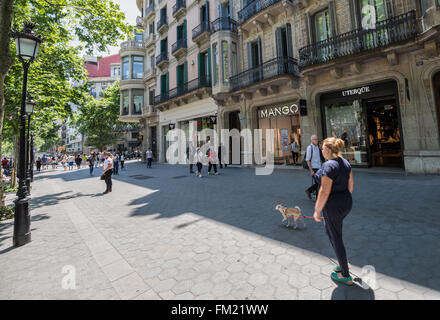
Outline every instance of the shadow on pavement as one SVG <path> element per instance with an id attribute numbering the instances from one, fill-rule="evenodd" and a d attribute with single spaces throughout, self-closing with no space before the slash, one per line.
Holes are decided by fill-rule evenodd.
<path id="1" fill-rule="evenodd" d="M 183 228 L 203 219 L 209 219 L 225 224 L 299 248 L 335 259 L 333 250 L 325 233 L 323 224 L 307 218 L 307 228 L 295 230 L 280 225 L 282 217 L 274 208 L 279 203 L 289 207 L 300 206 L 304 215 L 312 215 L 315 203 L 307 198 L 304 191 L 310 184 L 310 177 L 302 170 L 275 170 L 271 176 L 256 176 L 254 170 L 249 168 L 220 170 L 220 176 L 205 176 L 201 179 L 189 175 L 188 166 L 153 165 L 153 169 L 147 169 L 143 163 L 127 163 L 128 170 L 114 177 L 114 193 L 125 192 L 118 189 L 118 182 L 128 183 L 148 189 L 149 195 L 130 199 L 129 205 L 136 207 L 129 211 L 129 217 L 138 218 L 155 215 L 154 219 L 171 218 L 187 213 L 193 213 L 201 217 L 197 220 L 174 226 L 175 229 Z M 367 265 L 373 266 L 376 272 L 440 291 L 440 250 L 437 242 L 440 237 L 440 220 L 431 218 L 440 206 L 440 197 L 433 190 L 440 190 L 440 177 L 409 175 L 396 173 L 382 174 L 354 171 L 355 185 L 353 208 L 344 222 L 344 239 L 350 263 L 361 268 Z M 374 299 L 374 292 L 345 286 L 336 288 L 333 297 L 352 297 L 362 299 Z M 85 169 L 72 174 L 41 175 L 40 179 L 60 179 L 72 181 L 90 178 Z M 46 205 L 71 197 L 60 194 L 43 197 L 37 204 Z M 134 178 L 129 175 L 144 176 L 152 177 L 144 180 Z M 88 196 L 79 194 L 75 196 Z"/>
<path id="2" fill-rule="evenodd" d="M 349 286 L 343 284 L 337 283 L 333 281 L 337 286 L 332 293 L 331 300 L 375 300 L 375 296 L 374 292 L 371 288 L 365 289 L 360 286 L 356 284 Z"/>

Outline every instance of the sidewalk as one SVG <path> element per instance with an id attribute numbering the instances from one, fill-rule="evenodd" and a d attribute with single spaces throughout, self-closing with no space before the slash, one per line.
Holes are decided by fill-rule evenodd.
<path id="1" fill-rule="evenodd" d="M 102 169 L 95 169 L 95 177 L 89 177 L 87 169 L 70 172 L 56 171 L 37 174 L 32 191 L 32 242 L 19 248 L 12 248 L 13 220 L 0 223 L 0 299 L 286 299 L 440 299 L 440 251 L 436 241 L 440 238 L 440 222 L 435 218 L 440 202 L 438 195 L 440 176 L 406 176 L 402 174 L 371 174 L 367 172 L 355 172 L 354 207 L 344 225 L 344 237 L 353 273 L 362 277 L 362 266 L 373 265 L 376 272 L 376 286 L 367 290 L 354 286 L 336 285 L 329 277 L 335 258 L 321 224 L 307 219 L 307 228 L 295 230 L 281 226 L 281 215 L 274 210 L 276 204 L 299 205 L 306 214 L 312 213 L 314 203 L 305 198 L 304 190 L 311 180 L 304 170 L 276 170 L 271 176 L 255 176 L 252 168 L 231 168 L 220 170 L 220 176 L 205 176 L 201 179 L 189 176 L 187 167 L 156 164 L 150 170 L 141 162 L 127 163 L 127 169 L 113 178 L 113 193 L 103 196 L 105 185 L 98 177 Z M 73 269 L 76 273 L 76 288 L 64 290 L 63 285 Z"/>

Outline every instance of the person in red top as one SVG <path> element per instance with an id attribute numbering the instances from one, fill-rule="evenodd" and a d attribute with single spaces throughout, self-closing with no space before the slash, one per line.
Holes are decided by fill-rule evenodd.
<path id="1" fill-rule="evenodd" d="M 8 168 L 8 164 L 9 162 L 7 158 L 5 157 L 2 161 L 2 165 L 3 169 L 7 169 Z"/>
<path id="2" fill-rule="evenodd" d="M 209 147 L 207 154 L 208 152 L 208 175 L 210 174 L 212 166 L 214 167 L 214 171 L 215 175 L 218 175 L 217 168 L 217 155 L 214 147 L 211 143 L 210 149 Z"/>

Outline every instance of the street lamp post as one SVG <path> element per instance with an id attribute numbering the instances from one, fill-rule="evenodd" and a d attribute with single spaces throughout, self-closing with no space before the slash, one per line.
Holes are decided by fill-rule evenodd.
<path id="1" fill-rule="evenodd" d="M 31 137 L 31 141 L 30 152 L 31 150 L 30 159 L 30 172 L 31 182 L 35 181 L 34 180 L 33 175 L 34 160 L 34 135 L 32 132 Z"/>
<path id="2" fill-rule="evenodd" d="M 31 195 L 30 191 L 31 179 L 31 152 L 32 152 L 30 144 L 30 138 L 31 118 L 32 114 L 33 114 L 36 103 L 30 98 L 26 101 L 26 107 L 25 107 L 28 120 L 27 133 L 27 142 L 26 163 L 26 179 L 27 195 L 29 196 Z"/>
<path id="3" fill-rule="evenodd" d="M 22 63 L 24 72 L 23 79 L 23 85 L 21 106 L 20 115 L 20 132 L 19 155 L 19 168 L 18 173 L 19 181 L 19 185 L 15 202 L 14 228 L 13 241 L 13 246 L 20 246 L 26 244 L 31 241 L 30 223 L 29 200 L 27 196 L 27 189 L 25 181 L 26 175 L 26 123 L 25 119 L 26 115 L 26 103 L 27 81 L 28 72 L 30 65 L 34 60 L 38 52 L 42 39 L 33 33 L 34 24 L 26 23 L 22 32 L 13 32 L 12 35 L 15 39 L 16 44 L 17 56 Z"/>

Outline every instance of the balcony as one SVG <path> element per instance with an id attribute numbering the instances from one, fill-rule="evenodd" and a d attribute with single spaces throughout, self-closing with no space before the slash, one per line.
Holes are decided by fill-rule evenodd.
<path id="1" fill-rule="evenodd" d="M 145 41 L 145 46 L 147 50 L 154 46 L 156 43 L 156 35 L 152 33 L 150 34 L 149 34 Z"/>
<path id="2" fill-rule="evenodd" d="M 294 0 L 254 0 L 238 12 L 238 22 L 242 30 L 246 33 L 250 31 L 256 27 L 258 32 L 262 32 L 264 24 L 275 25 L 278 16 L 283 15 L 287 16 L 293 14 Z M 299 1 L 295 0 L 295 4 Z M 248 36 L 245 34 L 246 38 Z"/>
<path id="3" fill-rule="evenodd" d="M 214 33 L 218 31 L 228 31 L 236 33 L 238 33 L 237 22 L 234 20 L 228 17 L 224 18 L 219 18 L 213 21 L 211 25 L 211 32 Z"/>
<path id="4" fill-rule="evenodd" d="M 146 9 L 145 14 L 145 18 L 143 19 L 147 20 L 151 17 L 154 17 L 155 12 L 154 7 L 155 9 L 154 4 L 154 2 Z"/>
<path id="5" fill-rule="evenodd" d="M 211 30 L 210 25 L 208 21 L 204 21 L 206 22 L 203 22 L 192 30 L 192 38 L 193 42 L 197 43 L 198 45 L 209 39 L 210 31 Z"/>
<path id="6" fill-rule="evenodd" d="M 302 69 L 313 65 L 322 64 L 343 57 L 350 56 L 380 48 L 385 47 L 412 39 L 417 35 L 417 24 L 415 11 L 411 11 L 401 15 L 382 21 L 376 23 L 375 29 L 357 29 L 304 47 L 299 50 L 299 64 Z"/>
<path id="7" fill-rule="evenodd" d="M 166 65 L 168 65 L 168 54 L 167 52 L 163 52 L 156 56 L 156 66 L 160 68 L 161 68 Z"/>
<path id="8" fill-rule="evenodd" d="M 145 43 L 142 41 L 129 40 L 121 43 L 120 48 L 120 55 L 123 56 L 125 55 L 123 54 L 130 51 L 134 51 L 138 52 L 143 53 L 145 52 Z"/>
<path id="9" fill-rule="evenodd" d="M 155 96 L 154 105 L 159 109 L 165 106 L 165 102 L 173 103 L 180 106 L 181 103 L 188 103 L 188 99 L 193 96 L 198 96 L 199 99 L 201 99 L 204 91 L 211 88 L 211 83 L 210 78 L 206 76 L 207 77 L 197 78 L 175 88 L 170 90 L 167 92 L 160 95 Z"/>
<path id="10" fill-rule="evenodd" d="M 176 57 L 180 56 L 186 53 L 187 51 L 187 43 L 186 39 L 183 38 L 178 40 L 172 46 L 172 55 Z"/>
<path id="11" fill-rule="evenodd" d="M 261 65 L 245 71 L 238 74 L 230 78 L 230 82 L 232 91 L 234 91 L 248 87 L 252 86 L 260 82 L 278 77 L 284 75 L 292 75 L 296 77 L 300 77 L 297 61 L 296 59 L 289 57 L 278 57 L 264 63 Z"/>
<path id="12" fill-rule="evenodd" d="M 144 106 L 143 111 L 143 115 L 147 117 L 150 117 L 156 115 L 155 109 L 154 106 L 150 105 L 146 105 L 148 106 Z"/>
<path id="13" fill-rule="evenodd" d="M 156 69 L 153 67 L 154 68 L 150 68 L 146 71 L 144 73 L 143 81 L 146 83 L 153 82 L 151 81 L 156 79 Z"/>
<path id="14" fill-rule="evenodd" d="M 166 29 L 167 31 L 168 25 L 167 18 L 166 16 L 162 16 L 158 22 L 157 25 L 157 31 L 160 33 L 165 32 Z"/>
<path id="15" fill-rule="evenodd" d="M 173 6 L 172 11 L 173 9 L 172 14 L 174 18 L 178 19 L 180 16 L 185 14 L 186 10 L 186 1 L 184 0 L 177 0 L 175 5 Z"/>

